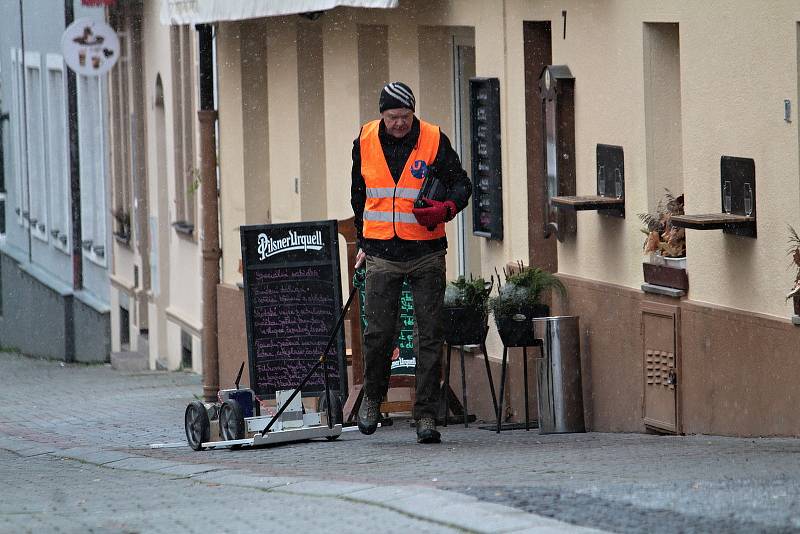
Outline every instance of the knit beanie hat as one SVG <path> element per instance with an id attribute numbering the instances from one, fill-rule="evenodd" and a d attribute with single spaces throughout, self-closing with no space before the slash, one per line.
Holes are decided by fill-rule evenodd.
<path id="1" fill-rule="evenodd" d="M 385 85 L 380 93 L 379 104 L 379 111 L 382 112 L 388 109 L 406 108 L 415 111 L 415 98 L 410 87 L 402 82 L 392 82 Z"/>

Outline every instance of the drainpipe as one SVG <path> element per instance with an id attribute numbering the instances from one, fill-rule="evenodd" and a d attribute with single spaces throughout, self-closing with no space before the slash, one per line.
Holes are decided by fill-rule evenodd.
<path id="1" fill-rule="evenodd" d="M 72 285 L 74 292 L 83 289 L 82 232 L 80 168 L 79 133 L 77 87 L 76 73 L 71 69 L 66 67 L 67 88 L 68 128 L 70 187 L 72 261 L 73 281 Z M 67 305 L 65 341 L 65 362 L 75 362 L 75 334 L 73 308 Z M 64 0 L 65 28 L 74 22 L 74 0 Z"/>
<path id="2" fill-rule="evenodd" d="M 82 244 L 81 221 L 80 154 L 79 149 L 77 84 L 75 72 L 71 69 L 66 68 L 68 101 L 68 123 L 70 178 L 71 231 L 73 275 L 73 290 L 80 290 L 83 286 L 82 259 Z M 69 26 L 74 20 L 74 11 L 73 0 L 65 0 L 64 4 L 65 14 L 65 27 Z"/>
<path id="3" fill-rule="evenodd" d="M 200 109 L 198 115 L 200 127 L 202 228 L 201 240 L 203 262 L 202 267 L 203 329 L 202 343 L 203 347 L 203 394 L 206 401 L 216 401 L 219 387 L 218 333 L 217 312 L 217 287 L 220 281 L 219 264 L 221 253 L 219 246 L 217 172 L 215 127 L 218 114 L 214 107 L 213 60 L 212 44 L 213 40 L 211 25 L 204 24 L 196 26 L 199 38 Z"/>

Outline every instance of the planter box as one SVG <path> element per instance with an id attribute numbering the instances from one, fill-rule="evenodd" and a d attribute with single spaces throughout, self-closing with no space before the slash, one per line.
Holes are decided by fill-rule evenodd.
<path id="1" fill-rule="evenodd" d="M 533 318 L 549 316 L 549 307 L 545 305 L 538 305 L 530 310 L 523 310 L 511 317 L 495 317 L 495 320 L 499 334 L 505 347 L 517 347 L 534 346 L 535 341 L 535 337 L 533 329 Z"/>
<path id="2" fill-rule="evenodd" d="M 447 307 L 443 309 L 444 322 L 443 326 L 445 342 L 449 345 L 479 345 L 484 343 L 487 333 L 487 317 L 484 313 L 477 311 L 473 308 L 457 307 L 453 308 Z"/>
<path id="3" fill-rule="evenodd" d="M 666 257 L 662 257 L 663 264 L 668 267 L 685 270 L 687 266 L 687 259 L 685 256 L 680 258 Z"/>
<path id="4" fill-rule="evenodd" d="M 667 265 L 657 265 L 649 263 L 643 263 L 644 281 L 650 284 L 662 286 L 688 291 L 689 283 L 687 273 L 685 269 L 681 269 L 665 266 Z"/>

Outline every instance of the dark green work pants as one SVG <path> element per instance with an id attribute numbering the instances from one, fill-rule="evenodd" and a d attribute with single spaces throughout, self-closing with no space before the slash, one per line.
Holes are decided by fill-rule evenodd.
<path id="1" fill-rule="evenodd" d="M 364 392 L 367 397 L 379 401 L 387 394 L 391 364 L 391 359 L 399 316 L 400 299 L 403 280 L 407 276 L 412 293 L 417 334 L 414 343 L 416 351 L 416 398 L 413 410 L 413 418 L 436 417 L 438 409 L 440 390 L 442 333 L 441 328 L 441 318 L 445 285 L 445 261 L 444 250 L 412 261 L 398 262 L 367 256 L 365 301 L 367 325 L 364 334 Z"/>

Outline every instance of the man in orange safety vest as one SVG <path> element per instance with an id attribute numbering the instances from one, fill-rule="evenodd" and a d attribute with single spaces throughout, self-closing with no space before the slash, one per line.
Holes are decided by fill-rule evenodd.
<path id="1" fill-rule="evenodd" d="M 441 317 L 445 284 L 445 255 L 447 247 L 445 224 L 467 205 L 472 190 L 471 183 L 447 137 L 437 126 L 420 120 L 415 116 L 416 101 L 412 89 L 402 82 L 393 82 L 383 86 L 379 101 L 380 118 L 363 125 L 353 148 L 351 199 L 359 243 L 359 258 L 366 256 L 365 314 L 367 322 L 363 344 L 365 364 L 363 398 L 358 414 L 358 426 L 362 433 L 371 434 L 376 430 L 380 416 L 379 406 L 387 391 L 403 280 L 407 279 L 412 291 L 417 329 L 416 394 L 413 410 L 419 443 L 440 443 L 440 434 L 436 428 L 436 417 L 439 407 L 442 344 Z M 435 199 L 420 194 L 427 180 L 437 180 L 440 186 Z"/>

